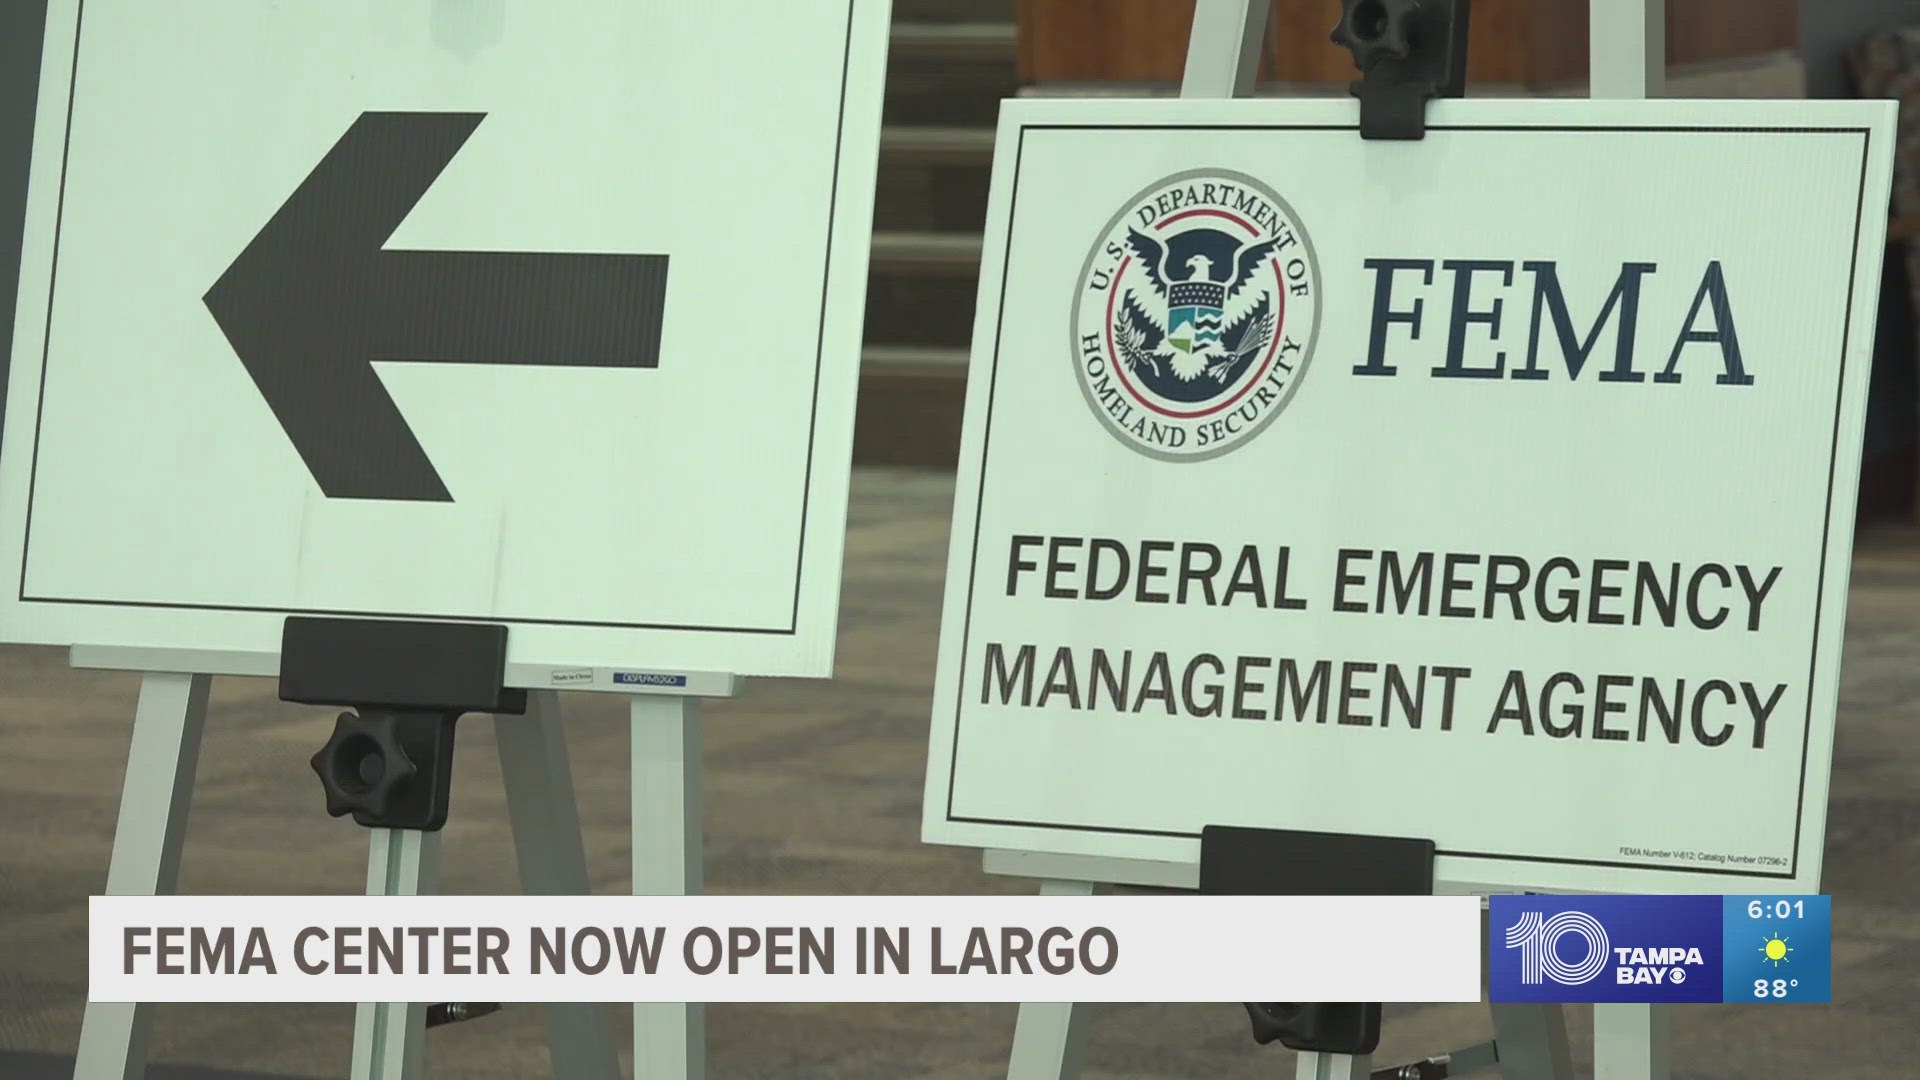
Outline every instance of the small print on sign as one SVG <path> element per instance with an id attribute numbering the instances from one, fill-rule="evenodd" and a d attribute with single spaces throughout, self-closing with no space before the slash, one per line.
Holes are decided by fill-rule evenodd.
<path id="1" fill-rule="evenodd" d="M 616 672 L 613 676 L 613 682 L 618 685 L 629 686 L 645 686 L 669 688 L 685 688 L 689 682 L 687 676 L 679 674 Z"/>

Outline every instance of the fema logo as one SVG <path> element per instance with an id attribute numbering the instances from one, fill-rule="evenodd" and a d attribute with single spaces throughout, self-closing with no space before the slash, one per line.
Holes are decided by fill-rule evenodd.
<path id="1" fill-rule="evenodd" d="M 1115 436 L 1144 455 L 1171 461 L 1204 460 L 1234 450 L 1267 426 L 1286 405 L 1305 372 L 1318 330 L 1319 268 L 1306 232 L 1283 198 L 1253 177 L 1222 170 L 1200 170 L 1174 175 L 1141 192 L 1111 220 L 1083 267 L 1073 312 L 1074 368 L 1089 405 Z"/>

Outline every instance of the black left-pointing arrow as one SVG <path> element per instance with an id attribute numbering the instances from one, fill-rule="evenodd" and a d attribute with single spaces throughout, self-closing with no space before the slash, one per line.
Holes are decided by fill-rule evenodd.
<path id="1" fill-rule="evenodd" d="M 375 361 L 635 368 L 658 367 L 668 269 L 667 255 L 382 250 L 386 242 L 485 117 L 469 113 L 368 112 L 361 115 L 206 294 L 205 303 L 326 497 L 451 502 L 450 492 L 372 367 Z"/>

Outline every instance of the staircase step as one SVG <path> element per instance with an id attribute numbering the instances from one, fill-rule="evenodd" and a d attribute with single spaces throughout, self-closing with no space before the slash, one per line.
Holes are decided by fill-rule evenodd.
<path id="1" fill-rule="evenodd" d="M 942 349 L 883 347 L 868 347 L 863 353 L 853 458 L 860 464 L 942 469 L 950 470 L 956 466 L 966 384 L 967 353 L 964 348 Z"/>
<path id="2" fill-rule="evenodd" d="M 983 229 L 989 190 L 994 131 L 986 127 L 947 127 L 897 126 L 884 129 L 874 228 L 884 231 L 950 232 L 979 232 Z"/>
<path id="3" fill-rule="evenodd" d="M 996 135 L 994 128 L 984 125 L 888 125 L 881 130 L 881 160 L 894 164 L 960 165 L 985 167 L 991 165 Z"/>
<path id="4" fill-rule="evenodd" d="M 891 375 L 964 380 L 970 357 L 969 349 L 965 347 L 934 347 L 869 345 L 862 352 L 862 372 Z"/>
<path id="5" fill-rule="evenodd" d="M 1019 93 L 1014 0 L 894 0 L 894 14 L 870 280 L 855 441 L 855 460 L 862 464 L 951 469 L 956 464 L 994 141 L 1000 102 Z"/>
<path id="6" fill-rule="evenodd" d="M 1020 86 L 1010 63 L 1002 70 L 961 65 L 924 65 L 912 69 L 897 65 L 889 75 L 887 96 L 882 110 L 886 122 L 892 124 L 965 124 L 992 125 L 998 122 L 1002 100 L 1018 95 Z"/>
<path id="7" fill-rule="evenodd" d="M 944 23 L 902 21 L 894 25 L 884 115 L 889 123 L 950 125 L 955 124 L 992 124 L 997 118 L 1001 99 L 1017 94 L 1020 84 L 1017 69 L 1017 31 L 1011 21 Z"/>
<path id="8" fill-rule="evenodd" d="M 975 277 L 897 277 L 875 273 L 868 282 L 864 341 L 877 346 L 907 346 L 919 348 L 965 348 L 970 344 L 975 318 L 977 283 Z"/>
<path id="9" fill-rule="evenodd" d="M 932 232 L 980 232 L 984 226 L 990 184 L 989 170 L 892 164 L 882 161 L 875 212 L 875 229 Z"/>
<path id="10" fill-rule="evenodd" d="M 871 253 L 871 272 L 874 277 L 925 277 L 977 279 L 984 239 L 978 235 L 957 232 L 881 231 L 874 235 Z"/>
<path id="11" fill-rule="evenodd" d="M 1012 23 L 1015 18 L 1016 0 L 893 0 L 893 17 L 896 22 L 942 21 L 947 22 L 989 21 Z"/>
<path id="12" fill-rule="evenodd" d="M 983 241 L 980 235 L 962 233 L 882 232 L 875 235 L 868 286 L 865 340 L 876 345 L 951 348 L 969 345 L 977 296 L 978 267 Z"/>
<path id="13" fill-rule="evenodd" d="M 891 60 L 895 62 L 928 60 L 1005 62 L 1017 54 L 1017 25 L 1010 22 L 896 22 L 890 33 Z"/>

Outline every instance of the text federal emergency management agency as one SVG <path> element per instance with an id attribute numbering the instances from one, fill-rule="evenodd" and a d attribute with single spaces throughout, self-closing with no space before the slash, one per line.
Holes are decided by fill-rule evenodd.
<path id="1" fill-rule="evenodd" d="M 984 705 L 1093 710 L 1440 731 L 1483 724 L 1488 734 L 1766 748 L 1770 722 L 1789 684 L 1718 676 L 1662 677 L 1619 671 L 1508 671 L 1492 674 L 1496 689 L 1485 715 L 1461 716 L 1459 684 L 1490 677 L 1440 657 L 1398 664 L 1309 656 L 1188 654 L 994 640 L 982 643 L 977 700 Z M 1783 567 L 1571 557 L 1564 555 L 1339 549 L 1303 557 L 1291 545 L 1226 547 L 1206 542 L 1014 535 L 1006 558 L 1005 595 L 1066 602 L 1266 609 L 1278 619 L 1318 609 L 1343 616 L 1676 628 L 1727 635 L 1759 632 Z"/>

